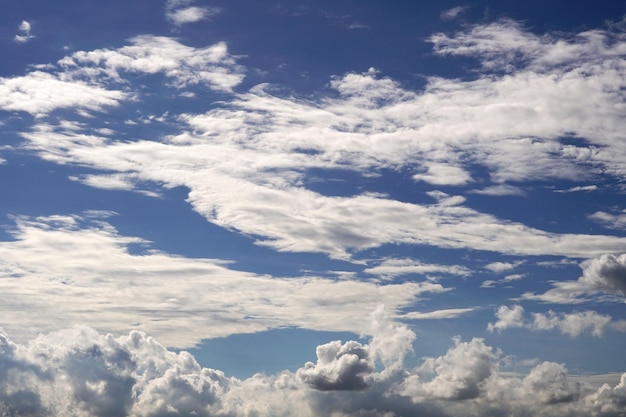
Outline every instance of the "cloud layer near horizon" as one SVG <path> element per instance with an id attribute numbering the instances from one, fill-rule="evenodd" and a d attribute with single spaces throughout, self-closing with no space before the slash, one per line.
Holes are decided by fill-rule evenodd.
<path id="1" fill-rule="evenodd" d="M 4 333 L 0 334 L 0 412 L 8 416 L 47 416 L 70 415 L 81 417 L 127 416 L 132 417 L 160 417 L 182 415 L 242 417 L 256 415 L 293 416 L 294 412 L 303 417 L 328 415 L 357 416 L 418 415 L 429 417 L 480 415 L 486 417 L 506 415 L 623 417 L 626 400 L 626 373 L 616 385 L 603 384 L 599 389 L 583 381 L 569 379 L 565 366 L 551 362 L 540 363 L 524 374 L 504 373 L 502 353 L 488 346 L 480 338 L 465 342 L 458 339 L 444 355 L 425 359 L 414 367 L 405 369 L 401 359 L 409 352 L 414 334 L 405 327 L 387 323 L 383 312 L 380 308 L 373 316 L 373 335 L 369 343 L 333 341 L 317 348 L 317 364 L 307 363 L 296 372 L 284 371 L 275 375 L 257 374 L 244 380 L 230 377 L 219 370 L 200 367 L 188 352 L 175 353 L 166 349 L 154 339 L 136 331 L 118 338 L 82 326 L 40 336 L 27 344 L 16 344 Z"/>

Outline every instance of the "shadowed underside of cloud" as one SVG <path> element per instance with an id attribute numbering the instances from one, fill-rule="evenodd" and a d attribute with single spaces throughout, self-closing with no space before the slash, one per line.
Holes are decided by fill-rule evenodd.
<path id="1" fill-rule="evenodd" d="M 617 255 L 611 254 L 604 254 L 596 258 L 587 260 L 580 264 L 583 271 L 582 277 L 575 281 L 568 281 L 552 282 L 553 288 L 542 294 L 526 293 L 522 295 L 522 299 L 540 300 L 540 301 L 566 304 L 570 303 L 574 304 L 584 302 L 592 297 L 599 298 L 598 294 L 604 298 L 615 300 L 626 296 L 626 254 Z"/>
<path id="2" fill-rule="evenodd" d="M 243 417 L 247 416 L 274 417 L 299 415 L 305 417 L 332 415 L 352 416 L 421 415 L 426 417 L 479 415 L 485 417 L 506 415 L 517 416 L 623 416 L 626 402 L 626 373 L 615 387 L 605 384 L 596 390 L 583 383 L 569 383 L 565 366 L 550 362 L 540 363 L 526 375 L 512 375 L 499 371 L 500 353 L 479 339 L 463 342 L 457 339 L 444 356 L 424 359 L 422 364 L 411 370 L 383 365 L 378 371 L 374 365 L 397 350 L 406 353 L 405 340 L 389 338 L 388 327 L 379 323 L 380 334 L 375 332 L 369 344 L 334 341 L 317 348 L 318 363 L 308 363 L 295 373 L 285 371 L 275 375 L 257 374 L 245 380 L 229 377 L 219 370 L 201 368 L 192 356 L 185 352 L 173 353 L 145 334 L 136 331 L 119 338 L 101 334 L 87 327 L 80 327 L 40 336 L 26 344 L 16 344 L 4 333 L 0 335 L 0 412 L 8 416 L 49 416 L 70 415 L 78 417 L 124 416 L 133 417 L 161 417 L 178 415 Z M 402 333 L 410 330 L 392 324 L 392 330 Z"/>

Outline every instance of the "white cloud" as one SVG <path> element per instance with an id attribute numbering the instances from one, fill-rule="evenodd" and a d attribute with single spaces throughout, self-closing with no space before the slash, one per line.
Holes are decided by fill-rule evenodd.
<path id="1" fill-rule="evenodd" d="M 196 22 L 208 19 L 209 17 L 219 13 L 219 8 L 212 8 L 192 6 L 193 7 L 189 7 L 168 11 L 165 16 L 175 25 L 180 26 L 184 24 Z"/>
<path id="2" fill-rule="evenodd" d="M 150 332 L 169 346 L 190 347 L 207 338 L 262 331 L 271 328 L 291 326 L 317 330 L 349 331 L 359 334 L 370 334 L 369 314 L 382 302 L 392 314 L 411 305 L 421 293 L 447 291 L 439 284 L 426 282 L 386 285 L 364 282 L 306 277 L 278 278 L 233 270 L 223 261 L 212 259 L 189 259 L 151 250 L 148 242 L 137 238 L 122 236 L 110 225 L 97 217 L 99 213 L 89 212 L 88 217 L 70 216 L 54 216 L 33 219 L 18 218 L 12 233 L 14 241 L 0 243 L 0 288 L 5 300 L 2 309 L 4 327 L 22 340 L 40 332 L 47 332 L 78 323 L 118 334 L 134 329 Z"/>
<path id="3" fill-rule="evenodd" d="M 445 309 L 437 310 L 429 312 L 419 312 L 415 311 L 409 312 L 401 316 L 403 319 L 420 320 L 443 319 L 449 319 L 456 318 L 476 310 L 476 308 L 473 307 L 469 308 L 463 308 Z"/>
<path id="4" fill-rule="evenodd" d="M 506 329 L 513 328 L 519 328 L 524 327 L 524 322 L 523 315 L 524 311 L 523 307 L 519 305 L 516 305 L 511 308 L 504 306 L 500 306 L 495 313 L 498 320 L 494 323 L 489 323 L 487 329 L 491 332 L 495 331 L 500 332 Z"/>
<path id="5" fill-rule="evenodd" d="M 497 331 L 498 332 L 513 328 L 525 328 L 534 331 L 542 331 L 557 330 L 561 333 L 573 337 L 577 337 L 584 333 L 589 333 L 594 336 L 599 337 L 603 335 L 605 329 L 609 328 L 620 331 L 621 326 L 621 322 L 612 320 L 610 316 L 598 313 L 594 311 L 578 311 L 570 313 L 556 313 L 551 310 L 545 313 L 531 313 L 532 319 L 527 319 L 524 315 L 524 308 L 518 304 L 511 307 L 502 306 L 497 309 L 496 316 L 498 320 L 494 323 L 489 323 L 487 329 L 491 332 Z"/>
<path id="6" fill-rule="evenodd" d="M 375 174 L 382 169 L 410 169 L 417 178 L 444 186 L 466 184 L 475 165 L 485 168 L 492 183 L 482 190 L 493 194 L 519 192 L 504 183 L 590 178 L 598 172 L 620 175 L 626 172 L 626 151 L 622 138 L 626 127 L 623 115 L 623 41 L 605 32 L 584 33 L 574 38 L 552 33 L 541 38 L 509 20 L 488 25 L 475 26 L 451 36 L 439 34 L 431 37 L 436 54 L 477 56 L 488 69 L 513 56 L 521 56 L 519 64 L 504 75 L 497 72 L 471 80 L 429 78 L 423 91 L 410 91 L 374 70 L 334 77 L 329 84 L 339 94 L 308 101 L 271 95 L 269 86 L 258 86 L 245 93 L 231 92 L 244 76 L 223 42 L 206 48 L 189 48 L 170 38 L 140 35 L 121 48 L 77 52 L 58 62 L 65 80 L 86 78 L 102 83 L 123 83 L 127 74 L 163 74 L 171 85 L 180 88 L 198 84 L 233 93 L 232 98 L 202 114 L 171 115 L 179 124 L 179 132 L 168 137 L 130 142 L 107 137 L 86 139 L 86 132 L 70 131 L 55 125 L 38 124 L 25 134 L 26 146 L 48 160 L 104 171 L 105 178 L 97 179 L 98 172 L 76 177 L 93 186 L 127 188 L 148 182 L 165 187 L 188 186 L 189 203 L 210 222 L 257 238 L 257 243 L 282 251 L 319 252 L 347 260 L 355 252 L 385 244 L 424 244 L 447 248 L 468 248 L 517 255 L 551 255 L 588 258 L 622 250 L 625 239 L 617 236 L 549 233 L 472 210 L 462 196 L 450 196 L 431 205 L 411 204 L 372 194 L 355 194 L 350 197 L 328 197 L 304 188 L 306 169 L 341 169 Z M 21 108 L 40 113 L 60 106 L 38 104 L 35 98 L 24 101 L 13 99 L 3 108 Z M 586 142 L 576 146 L 559 142 L 564 135 L 585 137 Z M 569 64 L 573 55 L 585 58 L 582 66 Z M 188 2 L 172 2 L 170 7 L 187 7 Z M 3 82 L 21 82 L 19 77 Z"/>
<path id="7" fill-rule="evenodd" d="M 436 185 L 463 185 L 471 181 L 471 177 L 467 171 L 459 167 L 443 163 L 428 163 L 426 173 L 413 175 L 413 180 L 427 182 Z"/>
<path id="8" fill-rule="evenodd" d="M 616 295 L 626 296 L 626 254 L 617 255 L 609 254 L 604 254 L 596 258 L 587 260 L 580 264 L 584 274 L 576 281 L 562 281 L 552 282 L 553 288 L 542 294 L 526 293 L 520 298 L 555 303 L 581 303 L 590 299 L 603 299 L 609 301 L 617 301 Z"/>
<path id="9" fill-rule="evenodd" d="M 588 216 L 590 219 L 604 225 L 606 227 L 611 229 L 620 230 L 626 230 L 626 209 L 616 214 L 598 211 Z"/>
<path id="10" fill-rule="evenodd" d="M 235 59 L 228 53 L 226 43 L 222 42 L 203 48 L 197 48 L 186 46 L 174 39 L 161 36 L 142 35 L 132 38 L 129 45 L 116 49 L 101 49 L 90 51 L 79 51 L 58 61 L 59 66 L 65 70 L 66 76 L 79 79 L 85 77 L 98 79 L 105 77 L 120 82 L 124 81 L 123 73 L 163 74 L 170 79 L 174 87 L 181 88 L 194 85 L 204 85 L 216 90 L 229 91 L 244 79 L 243 68 L 236 64 Z"/>
<path id="11" fill-rule="evenodd" d="M 108 107 L 118 106 L 120 101 L 129 98 L 129 94 L 122 91 L 105 89 L 97 85 L 76 81 L 67 81 L 58 76 L 39 71 L 34 71 L 24 76 L 12 78 L 0 78 L 0 109 L 8 111 L 21 111 L 29 113 L 35 116 L 42 116 L 56 109 L 62 108 L 69 109 L 80 109 L 94 111 L 102 111 Z"/>
<path id="12" fill-rule="evenodd" d="M 25 20 L 20 23 L 18 27 L 19 33 L 14 37 L 14 41 L 20 43 L 25 43 L 36 37 L 31 34 L 32 24 Z"/>
<path id="13" fill-rule="evenodd" d="M 191 0 L 168 0 L 165 5 L 165 15 L 166 19 L 176 26 L 181 26 L 185 24 L 206 20 L 215 15 L 221 12 L 221 9 L 217 7 L 205 7 L 191 6 L 194 2 Z"/>
<path id="14" fill-rule="evenodd" d="M 343 344 L 339 341 L 334 341 L 323 345 L 318 346 L 316 350 L 317 363 L 307 362 L 304 367 L 299 370 L 297 374 L 300 379 L 315 389 L 324 391 L 333 390 L 361 390 L 367 388 L 368 384 L 366 378 L 374 369 L 373 362 L 369 357 L 369 348 L 356 341 L 350 341 Z"/>
<path id="15" fill-rule="evenodd" d="M 387 259 L 378 265 L 373 267 L 366 268 L 364 272 L 374 275 L 378 275 L 388 279 L 407 274 L 440 274 L 464 276 L 468 276 L 472 273 L 467 267 L 456 265 L 447 265 L 427 264 L 410 259 Z"/>
<path id="16" fill-rule="evenodd" d="M 487 269 L 492 272 L 496 273 L 500 273 L 512 270 L 521 264 L 522 264 L 522 261 L 512 262 L 514 263 L 508 262 L 501 262 L 497 261 L 499 262 L 494 262 L 486 265 L 484 268 Z"/>
<path id="17" fill-rule="evenodd" d="M 0 333 L 0 376 L 3 382 L 0 386 L 0 411 L 7 415 L 35 415 L 40 416 L 73 415 L 77 417 L 191 415 L 206 416 L 223 415 L 242 417 L 251 415 L 281 417 L 292 416 L 295 409 L 303 417 L 338 415 L 348 417 L 394 415 L 423 415 L 429 417 L 478 415 L 488 417 L 503 415 L 553 417 L 565 415 L 576 417 L 588 416 L 611 417 L 620 415 L 626 396 L 626 374 L 616 383 L 605 383 L 596 389 L 582 377 L 571 377 L 562 363 L 542 362 L 525 374 L 513 374 L 500 371 L 502 353 L 485 344 L 480 338 L 466 342 L 456 338 L 452 347 L 442 356 L 427 358 L 413 369 L 398 368 L 392 373 L 383 363 L 383 370 L 371 366 L 384 347 L 386 356 L 399 353 L 402 358 L 410 346 L 387 331 L 388 327 L 379 323 L 380 332 L 373 335 L 368 344 L 356 342 L 333 342 L 317 347 L 317 364 L 309 363 L 296 372 L 283 371 L 275 375 L 258 374 L 246 379 L 233 378 L 216 369 L 202 368 L 188 352 L 170 352 L 153 338 L 136 331 L 117 338 L 83 326 L 42 335 L 27 343 L 15 343 L 4 333 Z M 408 329 L 395 326 L 396 334 Z"/>
<path id="18" fill-rule="evenodd" d="M 445 21 L 447 20 L 451 20 L 456 18 L 467 9 L 467 7 L 461 6 L 457 6 L 452 8 L 445 10 L 440 13 L 440 18 Z"/>

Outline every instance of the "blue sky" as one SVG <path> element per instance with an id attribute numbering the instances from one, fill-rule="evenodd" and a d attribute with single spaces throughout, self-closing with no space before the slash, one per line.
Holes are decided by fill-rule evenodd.
<path id="1" fill-rule="evenodd" d="M 0 283 L 2 291 L 0 349 L 0 412 L 7 415 L 138 416 L 500 416 L 623 416 L 626 399 L 626 309 L 625 107 L 626 5 L 616 2 L 553 2 L 194 1 L 190 0 L 85 2 L 28 0 L 3 4 L 0 28 Z"/>

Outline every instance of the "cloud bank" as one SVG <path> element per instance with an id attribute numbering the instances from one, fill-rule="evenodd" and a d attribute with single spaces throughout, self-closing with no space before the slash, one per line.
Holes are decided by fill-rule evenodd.
<path id="1" fill-rule="evenodd" d="M 540 363 L 526 374 L 513 374 L 500 371 L 502 353 L 476 338 L 466 342 L 456 339 L 445 355 L 426 359 L 414 368 L 389 367 L 383 360 L 395 351 L 406 354 L 406 343 L 401 339 L 390 337 L 388 332 L 375 333 L 369 343 L 334 341 L 317 347 L 317 364 L 308 363 L 295 372 L 284 371 L 275 375 L 258 374 L 246 379 L 231 378 L 219 370 L 200 367 L 188 352 L 174 353 L 143 333 L 134 331 L 126 336 L 114 337 L 82 326 L 40 336 L 26 344 L 15 343 L 4 333 L 0 333 L 0 411 L 5 415 L 59 416 L 65 415 L 98 417 L 102 416 L 159 417 L 178 415 L 219 416 L 292 416 L 295 410 L 300 416 L 313 417 L 333 414 L 345 416 L 418 415 L 429 417 L 478 415 L 485 416 L 623 416 L 626 399 L 626 373 L 617 385 L 604 384 L 598 390 L 583 382 L 571 382 L 564 365 L 551 362 Z M 395 332 L 412 334 L 407 329 L 392 325 Z"/>

